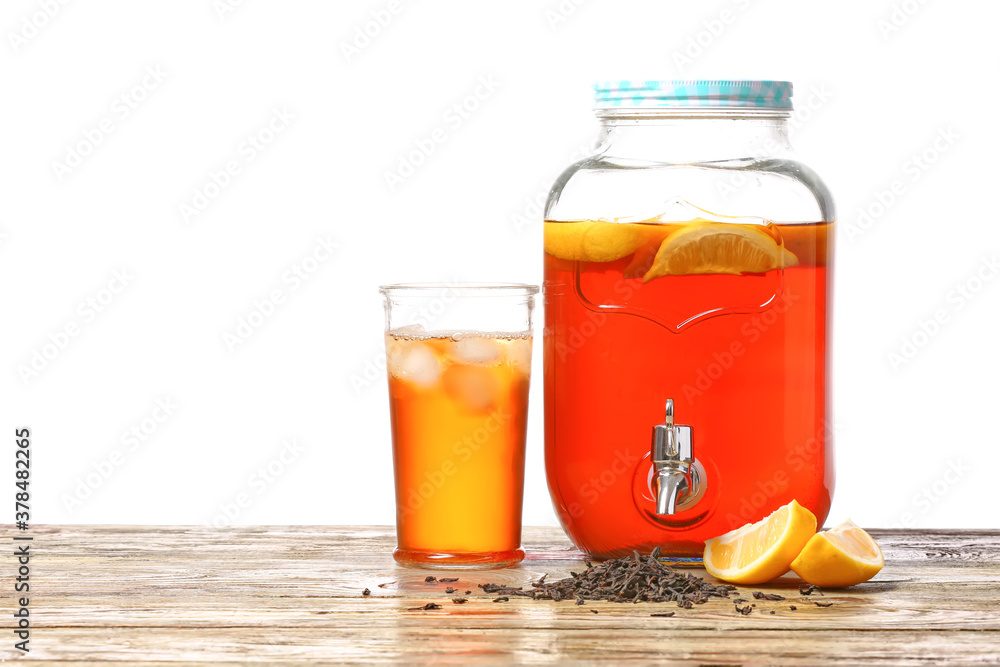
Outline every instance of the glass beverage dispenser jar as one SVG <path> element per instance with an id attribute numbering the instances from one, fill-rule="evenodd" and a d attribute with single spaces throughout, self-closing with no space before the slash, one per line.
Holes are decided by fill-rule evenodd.
<path id="1" fill-rule="evenodd" d="M 578 547 L 596 557 L 615 557 L 658 546 L 673 556 L 700 555 L 705 540 L 759 519 L 794 499 L 814 513 L 821 526 L 829 511 L 834 480 L 829 386 L 831 281 L 835 208 L 829 191 L 813 171 L 795 159 L 788 138 L 792 86 L 784 81 L 616 81 L 596 85 L 596 108 L 601 123 L 599 152 L 570 166 L 551 188 L 545 213 L 544 346 L 546 468 L 550 493 L 564 528 Z"/>

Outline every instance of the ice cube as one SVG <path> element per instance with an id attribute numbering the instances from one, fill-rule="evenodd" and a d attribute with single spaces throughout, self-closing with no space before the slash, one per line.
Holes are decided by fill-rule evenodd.
<path id="1" fill-rule="evenodd" d="M 453 400 L 474 411 L 486 411 L 492 409 L 499 395 L 500 384 L 492 369 L 482 367 L 454 365 L 446 370 L 442 379 L 446 390 Z"/>
<path id="2" fill-rule="evenodd" d="M 387 354 L 387 367 L 390 374 L 395 377 L 425 387 L 431 386 L 437 381 L 441 371 L 439 360 L 432 350 L 422 342 L 416 341 L 395 341 L 395 345 L 390 345 Z"/>
<path id="3" fill-rule="evenodd" d="M 497 361 L 500 357 L 501 351 L 498 339 L 479 336 L 470 336 L 466 335 L 458 339 L 452 346 L 453 353 L 461 363 L 474 364 L 489 364 Z"/>
<path id="4" fill-rule="evenodd" d="M 641 213 L 614 219 L 619 223 L 670 223 L 700 221 L 722 222 L 761 225 L 766 224 L 766 220 L 758 217 L 738 217 L 717 215 L 692 204 L 686 200 L 679 197 L 671 197 L 655 208 Z"/>
<path id="5" fill-rule="evenodd" d="M 504 342 L 506 348 L 505 353 L 507 361 L 513 366 L 524 373 L 530 373 L 532 350 L 532 340 L 529 338 L 515 338 Z"/>

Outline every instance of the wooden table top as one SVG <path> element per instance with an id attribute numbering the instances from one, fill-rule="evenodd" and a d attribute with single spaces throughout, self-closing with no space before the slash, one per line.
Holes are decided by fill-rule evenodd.
<path id="1" fill-rule="evenodd" d="M 872 531 L 885 553 L 887 565 L 872 582 L 819 597 L 833 606 L 820 608 L 798 593 L 796 578 L 739 590 L 746 599 L 754 589 L 780 593 L 788 599 L 780 602 L 757 601 L 752 615 L 738 615 L 731 601 L 716 599 L 687 611 L 674 605 L 556 602 L 515 598 L 497 604 L 476 585 L 492 581 L 525 587 L 546 572 L 550 581 L 582 568 L 583 559 L 558 528 L 527 528 L 524 537 L 528 557 L 519 567 L 503 570 L 450 573 L 459 591 L 471 590 L 467 604 L 452 604 L 442 584 L 427 585 L 425 575 L 446 573 L 400 568 L 390 558 L 395 536 L 391 527 L 235 527 L 36 526 L 31 529 L 30 660 L 149 663 L 160 662 L 264 662 L 269 664 L 413 662 L 479 663 L 627 662 L 828 664 L 834 660 L 891 664 L 1000 663 L 1000 531 Z M 0 648 L 0 659 L 21 658 L 9 630 Z M 441 610 L 408 610 L 428 602 L 441 603 Z M 676 611 L 674 618 L 650 617 L 653 611 Z"/>

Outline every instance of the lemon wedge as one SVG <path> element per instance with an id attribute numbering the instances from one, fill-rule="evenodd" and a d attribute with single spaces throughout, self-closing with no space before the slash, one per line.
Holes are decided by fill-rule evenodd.
<path id="1" fill-rule="evenodd" d="M 544 223 L 544 245 L 546 253 L 565 260 L 595 262 L 611 262 L 632 254 L 646 242 L 649 233 L 641 225 L 598 221 L 564 222 L 548 222 Z"/>
<path id="2" fill-rule="evenodd" d="M 657 252 L 651 267 L 642 278 L 644 282 L 670 275 L 762 273 L 775 269 L 795 266 L 798 262 L 797 257 L 779 244 L 777 240 L 759 226 L 732 223 L 697 222 L 688 224 L 664 239 Z"/>
<path id="3" fill-rule="evenodd" d="M 870 535 L 851 521 L 847 520 L 835 528 L 815 534 L 806 544 L 800 553 L 791 564 L 791 568 L 797 575 L 808 583 L 822 587 L 839 588 L 850 586 L 868 581 L 884 567 L 884 557 L 878 545 Z"/>
<path id="4" fill-rule="evenodd" d="M 816 531 L 816 517 L 794 499 L 757 523 L 748 524 L 715 538 L 706 541 L 703 558 L 704 566 L 712 576 L 728 582 L 751 585 L 767 582 L 786 573 L 794 560 Z"/>

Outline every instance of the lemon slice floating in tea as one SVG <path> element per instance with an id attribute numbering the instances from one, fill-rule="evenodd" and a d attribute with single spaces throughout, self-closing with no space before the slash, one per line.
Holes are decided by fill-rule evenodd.
<path id="1" fill-rule="evenodd" d="M 603 221 L 582 221 L 580 222 L 546 222 L 544 228 L 544 242 L 545 252 L 558 258 L 572 261 L 609 262 L 617 260 L 632 254 L 646 242 L 649 232 L 640 225 L 615 223 Z"/>
<path id="2" fill-rule="evenodd" d="M 851 521 L 847 520 L 835 528 L 815 534 L 806 544 L 798 556 L 791 564 L 791 569 L 806 582 L 826 588 L 840 588 L 866 582 L 884 567 L 884 557 L 878 545 L 870 535 Z"/>
<path id="3" fill-rule="evenodd" d="M 775 238 L 758 226 L 728 223 L 702 222 L 687 225 L 665 238 L 655 256 L 652 266 L 643 277 L 644 283 L 661 276 L 675 275 L 763 273 L 774 269 L 795 266 L 798 262 L 795 255 L 781 246 Z"/>

